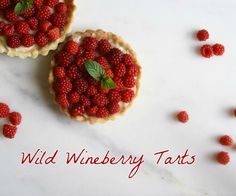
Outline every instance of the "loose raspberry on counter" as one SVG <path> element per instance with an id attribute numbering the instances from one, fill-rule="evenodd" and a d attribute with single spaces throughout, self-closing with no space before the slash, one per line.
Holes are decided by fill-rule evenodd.
<path id="1" fill-rule="evenodd" d="M 8 138 L 11 139 L 13 139 L 14 138 L 17 131 L 17 127 L 12 125 L 6 124 L 4 124 L 3 129 L 3 135 Z"/>
<path id="2" fill-rule="evenodd" d="M 208 58 L 212 57 L 213 55 L 213 49 L 211 45 L 205 44 L 207 45 L 203 45 L 200 49 L 200 52 L 203 57 Z"/>
<path id="3" fill-rule="evenodd" d="M 197 32 L 197 39 L 200 41 L 205 41 L 209 38 L 209 34 L 207 30 L 203 29 Z"/>
<path id="4" fill-rule="evenodd" d="M 233 145 L 233 141 L 232 137 L 231 137 L 228 135 L 223 135 L 225 136 L 221 136 L 219 139 L 220 144 L 227 146 L 232 146 Z"/>
<path id="5" fill-rule="evenodd" d="M 20 124 L 22 119 L 22 117 L 20 113 L 18 112 L 11 112 L 9 115 L 9 120 L 13 126 L 14 124 L 15 126 Z"/>
<path id="6" fill-rule="evenodd" d="M 182 111 L 177 114 L 177 118 L 180 122 L 185 123 L 189 120 L 189 116 L 187 112 L 186 111 Z"/>
<path id="7" fill-rule="evenodd" d="M 214 55 L 219 56 L 223 55 L 225 51 L 225 49 L 223 45 L 221 44 L 217 44 L 219 43 L 215 44 L 212 46 Z"/>
<path id="8" fill-rule="evenodd" d="M 10 110 L 8 105 L 4 103 L 0 103 L 0 118 L 4 118 L 8 117 Z"/>
<path id="9" fill-rule="evenodd" d="M 230 157 L 228 153 L 223 151 L 222 151 L 218 153 L 217 152 L 216 159 L 218 162 L 219 163 L 225 165 L 229 163 L 230 161 Z"/>

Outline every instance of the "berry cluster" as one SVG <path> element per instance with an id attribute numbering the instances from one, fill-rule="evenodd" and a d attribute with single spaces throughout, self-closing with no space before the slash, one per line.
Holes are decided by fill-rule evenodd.
<path id="1" fill-rule="evenodd" d="M 105 118 L 119 112 L 121 108 L 121 103 L 127 103 L 131 102 L 135 94 L 136 79 L 139 72 L 139 68 L 136 64 L 134 59 L 129 53 L 123 53 L 120 49 L 113 47 L 109 41 L 105 39 L 98 40 L 93 37 L 84 37 L 81 42 L 77 42 L 72 39 L 65 43 L 64 48 L 55 55 L 55 60 L 56 66 L 53 67 L 53 75 L 54 77 L 53 88 L 55 92 L 55 101 L 73 117 L 80 116 L 90 116 L 100 118 Z M 106 75 L 111 77 L 115 84 L 115 89 L 102 88 L 100 81 L 94 79 L 88 72 L 85 67 L 85 62 L 88 60 L 93 60 L 100 64 L 105 71 Z"/>
<path id="2" fill-rule="evenodd" d="M 68 8 L 66 4 L 57 0 L 33 0 L 32 7 L 20 14 L 17 14 L 14 9 L 19 0 L 1 0 L 0 5 L 0 15 L 4 18 L 0 20 L 0 36 L 5 36 L 7 45 L 11 48 L 17 48 L 21 46 L 26 47 L 30 47 L 36 44 L 40 47 L 46 46 L 47 44 L 56 40 L 60 37 L 61 31 L 63 31 L 65 25 L 67 21 L 66 16 Z"/>
<path id="3" fill-rule="evenodd" d="M 10 122 L 9 124 L 4 124 L 3 127 L 3 135 L 8 138 L 10 139 L 14 138 L 15 135 L 17 131 L 17 127 L 21 122 L 21 118 L 22 120 L 21 114 L 18 112 L 10 112 L 10 109 L 8 105 L 4 103 L 0 103 L 0 118 L 8 118 Z"/>
<path id="4" fill-rule="evenodd" d="M 225 50 L 224 46 L 221 44 L 217 43 L 213 45 L 212 46 L 208 44 L 206 44 L 202 46 L 201 45 L 200 51 L 201 55 L 206 58 L 209 58 L 213 56 L 214 55 L 218 56 L 222 56 L 224 54 Z M 196 36 L 199 41 L 205 41 L 209 38 L 209 34 L 207 30 L 203 29 L 199 31 L 198 31 Z"/>

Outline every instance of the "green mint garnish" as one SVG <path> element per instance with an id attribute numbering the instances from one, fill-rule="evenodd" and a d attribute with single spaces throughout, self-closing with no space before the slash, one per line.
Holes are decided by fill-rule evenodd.
<path id="1" fill-rule="evenodd" d="M 24 13 L 26 11 L 31 8 L 33 4 L 33 0 L 21 0 L 21 1 L 17 3 L 14 9 L 15 13 L 20 14 Z"/>
<path id="2" fill-rule="evenodd" d="M 115 83 L 110 77 L 106 75 L 105 71 L 100 64 L 96 62 L 91 60 L 87 60 L 85 63 L 85 67 L 88 72 L 95 80 L 100 81 L 101 81 L 101 86 L 102 88 L 113 89 L 116 87 Z"/>

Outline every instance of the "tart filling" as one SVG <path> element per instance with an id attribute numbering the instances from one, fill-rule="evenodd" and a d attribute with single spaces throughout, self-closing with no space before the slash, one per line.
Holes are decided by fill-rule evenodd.
<path id="1" fill-rule="evenodd" d="M 48 54 L 50 50 L 54 50 L 57 48 L 58 44 L 64 41 L 66 36 L 71 30 L 71 26 L 75 9 L 75 4 L 74 6 L 73 0 L 65 0 L 61 1 L 57 0 L 33 0 L 31 5 L 27 9 L 20 12 L 16 8 L 19 3 L 23 2 L 27 2 L 27 0 L 4 0 L 3 4 L 0 3 L 0 53 L 6 53 L 7 55 L 12 57 L 15 56 L 22 58 L 30 57 L 35 58 L 40 54 L 44 56 Z"/>
<path id="2" fill-rule="evenodd" d="M 59 48 L 51 63 L 51 67 L 49 77 L 50 91 L 53 95 L 53 99 L 60 107 L 61 111 L 68 115 L 69 117 L 74 118 L 80 121 L 86 121 L 91 123 L 100 122 L 104 122 L 108 120 L 113 119 L 118 115 L 123 114 L 126 109 L 131 105 L 135 97 L 137 96 L 140 84 L 141 68 L 138 62 L 135 54 L 128 44 L 123 41 L 120 37 L 112 33 L 99 30 L 96 31 L 88 30 L 84 32 L 77 32 L 67 39 L 66 43 L 62 44 Z M 96 69 L 100 70 L 104 74 L 102 79 L 97 74 Z M 90 70 L 88 65 L 95 65 L 95 70 Z"/>

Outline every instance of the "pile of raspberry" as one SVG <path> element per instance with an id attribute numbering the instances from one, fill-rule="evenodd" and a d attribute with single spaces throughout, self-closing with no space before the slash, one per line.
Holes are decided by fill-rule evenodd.
<path id="1" fill-rule="evenodd" d="M 131 102 L 135 94 L 136 80 L 139 70 L 133 58 L 130 54 L 122 52 L 120 49 L 113 47 L 109 41 L 105 39 L 98 40 L 93 37 L 85 37 L 78 43 L 72 39 L 67 42 L 59 53 L 55 55 L 55 61 L 56 65 L 53 69 L 54 80 L 53 87 L 56 94 L 56 102 L 65 110 L 67 110 L 72 117 L 83 116 L 88 116 L 100 118 L 105 118 L 121 111 L 121 103 L 127 103 Z M 114 89 L 101 88 L 101 82 L 94 79 L 87 71 L 84 64 L 88 60 L 93 60 L 100 64 L 105 71 L 107 76 L 109 76 L 115 82 L 116 86 Z"/>
<path id="2" fill-rule="evenodd" d="M 20 125 L 22 118 L 21 114 L 18 112 L 10 112 L 10 110 L 9 106 L 5 103 L 0 103 L 0 119 L 8 119 L 9 123 L 3 125 L 2 131 L 4 136 L 7 138 L 11 139 L 14 138 L 17 131 L 17 126 Z"/>
<path id="3" fill-rule="evenodd" d="M 33 4 L 32 7 L 21 14 L 17 14 L 14 10 L 16 4 L 21 0 L 0 0 L 0 36 L 5 36 L 7 44 L 10 48 L 17 48 L 21 46 L 26 47 L 30 47 L 36 44 L 40 47 L 43 47 L 59 38 L 61 33 L 62 32 L 67 21 L 66 16 L 68 9 L 66 4 L 57 0 L 33 0 Z"/>

